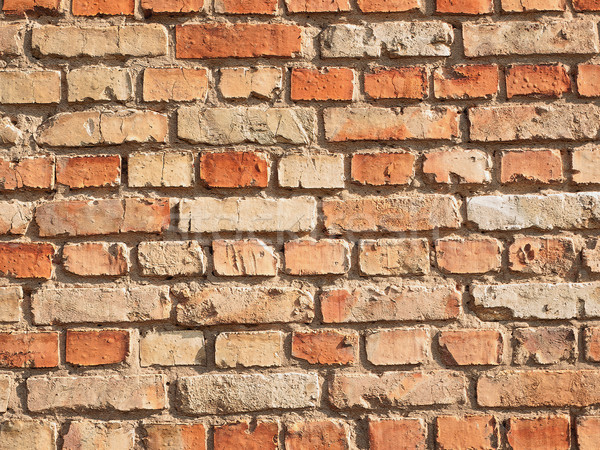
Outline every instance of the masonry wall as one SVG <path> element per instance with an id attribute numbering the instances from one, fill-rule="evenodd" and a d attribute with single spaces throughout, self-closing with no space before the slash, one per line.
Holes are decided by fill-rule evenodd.
<path id="1" fill-rule="evenodd" d="M 3 0 L 0 29 L 0 449 L 231 449 L 266 450 L 373 449 L 600 449 L 600 146 L 599 0 L 339 0 Z"/>

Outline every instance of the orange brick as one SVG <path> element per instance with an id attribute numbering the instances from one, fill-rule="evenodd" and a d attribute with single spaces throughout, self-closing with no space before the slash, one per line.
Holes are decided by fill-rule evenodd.
<path id="1" fill-rule="evenodd" d="M 485 273 L 491 271 L 499 271 L 501 263 L 502 244 L 494 238 L 470 238 L 466 239 L 450 238 L 437 240 L 435 244 L 436 252 L 436 256 L 438 267 L 444 271 L 451 273 Z"/>
<path id="2" fill-rule="evenodd" d="M 401 418 L 403 419 L 383 420 L 369 419 L 369 436 L 370 450 L 424 450 L 427 448 L 426 439 L 426 430 L 425 425 L 422 419 L 410 418 Z"/>
<path id="3" fill-rule="evenodd" d="M 510 151 L 502 153 L 500 181 L 503 183 L 520 182 L 527 181 L 539 183 L 548 183 L 564 181 L 563 173 L 562 160 L 560 150 L 526 150 L 524 151 Z"/>
<path id="4" fill-rule="evenodd" d="M 454 331 L 441 331 L 439 338 L 440 351 L 443 363 L 452 366 L 456 365 L 460 366 L 465 365 L 498 365 L 502 362 L 503 340 L 502 336 L 498 331 L 490 330 L 456 330 Z"/>
<path id="5" fill-rule="evenodd" d="M 291 76 L 291 96 L 292 100 L 352 100 L 354 88 L 354 74 L 351 69 L 343 68 L 329 68 L 322 71 L 315 69 L 293 69 Z"/>
<path id="6" fill-rule="evenodd" d="M 586 327 L 584 333 L 585 354 L 588 361 L 595 362 L 600 362 L 600 327 Z"/>
<path id="7" fill-rule="evenodd" d="M 574 183 L 600 183 L 600 146 L 593 144 L 588 144 L 573 150 L 572 155 L 572 178 Z"/>
<path id="8" fill-rule="evenodd" d="M 436 0 L 437 11 L 441 13 L 460 14 L 468 14 L 472 15 L 483 14 L 490 14 L 493 10 L 493 0 Z"/>
<path id="9" fill-rule="evenodd" d="M 7 333 L 0 333 L 0 366 L 11 368 L 45 368 L 56 367 L 58 364 L 58 333 L 54 332 L 29 332 Z"/>
<path id="10" fill-rule="evenodd" d="M 285 446 L 286 450 L 345 450 L 349 449 L 348 434 L 343 424 L 331 421 L 318 421 L 314 422 L 300 422 L 290 425 L 287 430 L 285 438 Z"/>
<path id="11" fill-rule="evenodd" d="M 521 65 L 517 66 L 513 66 L 507 69 L 506 78 L 507 97 L 534 95 L 553 97 L 559 97 L 564 93 L 570 92 L 571 88 L 571 82 L 565 67 L 561 65 Z"/>
<path id="12" fill-rule="evenodd" d="M 285 261 L 285 272 L 292 275 L 300 275 L 304 276 L 311 275 L 344 274 L 350 269 L 350 249 L 347 242 L 340 240 L 324 239 L 317 241 L 307 239 L 288 242 L 284 245 Z"/>
<path id="13" fill-rule="evenodd" d="M 250 426 L 248 422 L 243 422 L 239 423 L 214 427 L 214 450 L 230 450 L 234 449 L 245 450 L 278 450 L 278 437 L 279 427 L 276 422 L 260 422 L 250 430 Z"/>
<path id="14" fill-rule="evenodd" d="M 119 155 L 109 155 L 105 156 L 94 156 L 58 157 L 56 163 L 56 183 L 75 188 L 118 186 L 120 184 L 121 168 L 121 159 Z"/>
<path id="15" fill-rule="evenodd" d="M 358 334 L 352 331 L 348 332 L 341 332 L 334 330 L 320 330 L 313 332 L 294 332 L 292 340 L 292 356 L 299 359 L 305 360 L 311 364 L 332 365 L 344 365 L 353 363 L 356 359 L 358 347 Z"/>
<path id="16" fill-rule="evenodd" d="M 23 188 L 44 189 L 51 189 L 54 185 L 54 161 L 52 157 L 33 157 L 29 158 L 23 158 L 16 162 L 12 162 L 4 159 L 0 159 L 0 190 L 14 190 Z"/>
<path id="17" fill-rule="evenodd" d="M 512 12 L 541 11 L 564 11 L 566 8 L 566 0 L 502 0 L 502 7 L 503 11 Z"/>
<path id="18" fill-rule="evenodd" d="M 544 275 L 547 274 L 556 274 L 564 276 L 571 271 L 575 264 L 578 255 L 574 247 L 574 243 L 572 238 L 548 236 L 539 237 L 531 236 L 525 237 L 515 237 L 514 241 L 509 248 L 509 268 L 514 271 L 519 272 Z"/>
<path id="19" fill-rule="evenodd" d="M 52 271 L 53 267 L 52 260 L 55 252 L 54 245 L 47 243 L 12 243 L 2 242 L 0 245 L 0 275 L 17 278 L 41 278 L 48 279 L 52 277 Z"/>
<path id="20" fill-rule="evenodd" d="M 134 15 L 135 0 L 73 0 L 72 9 L 74 15 L 79 16 L 111 15 Z"/>
<path id="21" fill-rule="evenodd" d="M 489 98 L 495 95 L 498 89 L 499 78 L 498 67 L 494 65 L 457 65 L 459 66 L 437 68 L 434 72 L 434 93 L 436 98 L 451 99 L 482 98 Z"/>
<path id="22" fill-rule="evenodd" d="M 439 450 L 476 449 L 488 449 L 497 448 L 498 438 L 498 431 L 495 418 L 491 416 L 468 415 L 466 416 L 439 416 L 436 418 L 437 432 L 436 439 Z"/>
<path id="23" fill-rule="evenodd" d="M 600 11 L 600 0 L 573 0 L 573 6 L 575 10 L 582 11 Z"/>
<path id="24" fill-rule="evenodd" d="M 46 10 L 52 12 L 58 11 L 61 0 L 3 0 L 3 12 L 10 15 L 23 15 L 25 12 L 42 11 Z"/>
<path id="25" fill-rule="evenodd" d="M 350 11 L 350 4 L 349 0 L 286 0 L 287 11 L 291 13 L 314 12 L 327 12 Z"/>
<path id="26" fill-rule="evenodd" d="M 202 10 L 204 5 L 204 0 L 141 0 L 141 6 L 143 10 L 152 12 L 153 13 L 184 13 L 197 12 Z"/>
<path id="27" fill-rule="evenodd" d="M 367 13 L 390 12 L 399 12 L 415 10 L 423 8 L 422 0 L 358 0 L 358 6 L 361 11 Z"/>
<path id="28" fill-rule="evenodd" d="M 508 429 L 507 434 L 508 442 L 514 450 L 546 449 L 567 450 L 570 448 L 570 420 L 568 416 L 553 416 L 551 417 L 521 418 L 510 418 L 508 421 Z"/>
<path id="29" fill-rule="evenodd" d="M 427 97 L 429 87 L 428 86 L 427 72 L 425 68 L 419 67 L 408 67 L 404 68 L 385 69 L 381 68 L 374 69 L 374 73 L 366 73 L 364 76 L 364 85 L 365 93 L 370 97 L 374 99 L 390 99 L 397 98 L 420 99 Z"/>
<path id="30" fill-rule="evenodd" d="M 93 242 L 91 243 L 78 243 L 66 244 L 63 248 L 62 256 L 63 256 L 65 270 L 72 273 L 83 276 L 119 276 L 127 274 L 129 268 L 127 247 L 123 244 L 113 243 Z"/>
<path id="31" fill-rule="evenodd" d="M 146 435 L 145 442 L 147 450 L 164 450 L 169 448 L 187 450 L 206 450 L 206 431 L 203 424 L 171 424 L 149 424 L 145 425 Z"/>
<path id="32" fill-rule="evenodd" d="M 578 68 L 577 84 L 579 95 L 583 97 L 600 97 L 600 65 L 584 64 L 580 64 Z"/>
<path id="33" fill-rule="evenodd" d="M 254 187 L 267 187 L 269 178 L 269 162 L 266 156 L 260 153 L 250 152 L 240 152 L 228 151 L 226 152 L 206 152 L 201 155 L 200 162 L 200 177 L 209 187 L 231 188 Z"/>
<path id="34" fill-rule="evenodd" d="M 600 417 L 586 416 L 577 418 L 577 442 L 580 450 L 597 450 L 600 446 Z"/>
<path id="35" fill-rule="evenodd" d="M 144 70 L 143 89 L 143 95 L 144 101 L 151 102 L 182 101 L 205 100 L 208 90 L 208 77 L 206 69 L 168 68 L 149 68 Z"/>
<path id="36" fill-rule="evenodd" d="M 408 153 L 388 153 L 378 152 L 376 153 L 361 153 L 353 155 L 351 166 L 352 180 L 361 184 L 381 186 L 384 185 L 399 185 L 408 184 L 411 180 L 414 174 L 414 164 L 416 159 L 415 155 Z"/>
<path id="37" fill-rule="evenodd" d="M 366 335 L 366 350 L 367 358 L 373 365 L 396 365 L 419 364 L 426 362 L 429 356 L 430 340 L 431 340 L 429 330 L 424 328 L 404 328 L 400 329 L 378 330 Z"/>
<path id="38" fill-rule="evenodd" d="M 66 339 L 66 361 L 71 364 L 85 366 L 93 366 L 120 363 L 124 361 L 129 353 L 129 332 L 124 330 L 79 331 L 71 330 L 67 330 Z"/>
<path id="39" fill-rule="evenodd" d="M 273 15 L 277 12 L 278 2 L 277 0 L 215 0 L 214 9 L 215 7 L 215 12 L 223 14 L 250 14 Z"/>
<path id="40" fill-rule="evenodd" d="M 176 26 L 176 58 L 231 58 L 278 57 L 291 57 L 301 51 L 301 30 L 299 26 L 282 24 L 200 24 L 180 25 Z"/>
<path id="41" fill-rule="evenodd" d="M 424 174 L 430 176 L 433 182 L 438 183 L 450 184 L 455 183 L 467 183 L 480 184 L 489 182 L 491 179 L 490 168 L 491 170 L 491 161 L 489 156 L 484 152 L 477 150 L 466 150 L 460 149 L 445 150 L 429 152 L 424 155 L 423 170 Z"/>

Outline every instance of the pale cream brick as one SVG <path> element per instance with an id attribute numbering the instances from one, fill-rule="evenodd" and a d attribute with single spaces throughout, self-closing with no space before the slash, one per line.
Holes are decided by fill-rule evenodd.
<path id="1" fill-rule="evenodd" d="M 215 343 L 215 362 L 217 366 L 222 368 L 249 367 L 255 366 L 266 367 L 281 366 L 283 363 L 284 352 L 283 348 L 284 338 L 284 333 L 277 331 L 270 331 L 264 332 L 261 331 L 257 332 L 244 332 L 222 333 L 217 336 Z"/>
<path id="2" fill-rule="evenodd" d="M 153 276 L 203 275 L 206 267 L 206 259 L 201 246 L 197 241 L 170 241 L 166 242 L 152 241 L 140 243 L 138 247 L 138 258 L 143 275 Z"/>
<path id="3" fill-rule="evenodd" d="M 57 71 L 0 71 L 0 85 L 2 88 L 0 91 L 0 103 L 5 104 L 50 104 L 60 102 L 61 94 L 61 73 Z"/>
<path id="4" fill-rule="evenodd" d="M 21 315 L 21 306 L 23 299 L 23 289 L 19 286 L 10 286 L 8 287 L 0 287 L 0 322 L 19 322 Z"/>
<path id="5" fill-rule="evenodd" d="M 159 152 L 155 153 L 135 153 L 128 156 L 128 182 L 130 187 L 188 187 L 194 185 L 194 157 L 192 153 L 188 152 Z"/>
<path id="6" fill-rule="evenodd" d="M 0 423 L 0 449 L 5 450 L 56 450 L 57 429 L 57 425 L 52 422 L 37 420 L 20 420 L 12 419 Z"/>
<path id="7" fill-rule="evenodd" d="M 133 89 L 131 72 L 127 69 L 103 67 L 98 66 L 96 67 L 86 67 L 79 69 L 74 69 L 67 74 L 68 92 L 68 98 L 69 102 L 82 102 L 91 100 L 96 101 L 125 101 L 131 99 Z"/>
<path id="8" fill-rule="evenodd" d="M 2 24 L 0 27 L 0 55 L 17 55 L 23 52 L 22 46 L 23 44 L 21 35 L 23 26 L 20 24 Z"/>
<path id="9" fill-rule="evenodd" d="M 135 443 L 135 433 L 134 424 L 130 422 L 95 422 L 87 420 L 70 422 L 68 431 L 63 437 L 63 450 L 133 450 Z"/>
<path id="10" fill-rule="evenodd" d="M 217 275 L 224 276 L 273 276 L 277 275 L 279 264 L 279 258 L 275 253 L 273 248 L 267 245 L 263 241 L 256 239 L 251 239 L 247 240 L 236 241 L 216 240 L 212 242 L 214 270 Z"/>
<path id="11" fill-rule="evenodd" d="M 140 358 L 142 366 L 150 366 L 154 365 L 165 366 L 194 365 L 204 365 L 206 359 L 205 342 L 203 333 L 198 331 L 184 330 L 186 331 L 157 331 L 149 332 L 140 339 Z"/>
<path id="12" fill-rule="evenodd" d="M 340 154 L 331 155 L 321 154 L 308 155 L 300 154 L 293 154 L 282 157 L 279 162 L 278 169 L 278 178 L 280 186 L 294 188 L 325 188 L 340 189 L 344 187 L 345 176 L 344 175 L 344 157 Z"/>
<path id="13" fill-rule="evenodd" d="M 270 67 L 261 67 L 249 68 L 241 67 L 239 68 L 224 68 L 220 70 L 220 79 L 219 88 L 222 95 L 226 98 L 249 98 L 251 95 L 259 98 L 272 98 L 276 91 L 282 88 L 282 73 L 280 68 Z"/>

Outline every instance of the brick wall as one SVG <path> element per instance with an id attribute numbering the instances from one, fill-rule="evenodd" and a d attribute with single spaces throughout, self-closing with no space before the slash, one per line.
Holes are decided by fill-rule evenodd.
<path id="1" fill-rule="evenodd" d="M 600 144 L 600 81 L 599 0 L 2 0 L 0 38 L 0 448 L 13 450 L 180 449 L 251 450 L 400 449 L 600 449 Z"/>

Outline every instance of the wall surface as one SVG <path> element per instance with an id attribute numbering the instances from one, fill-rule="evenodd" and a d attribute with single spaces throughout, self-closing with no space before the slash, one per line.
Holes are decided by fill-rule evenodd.
<path id="1" fill-rule="evenodd" d="M 600 449 L 600 160 L 600 54 L 598 0 L 326 0 L 2 0 L 0 32 L 0 450 L 107 449 L 325 450 L 352 449 Z"/>

